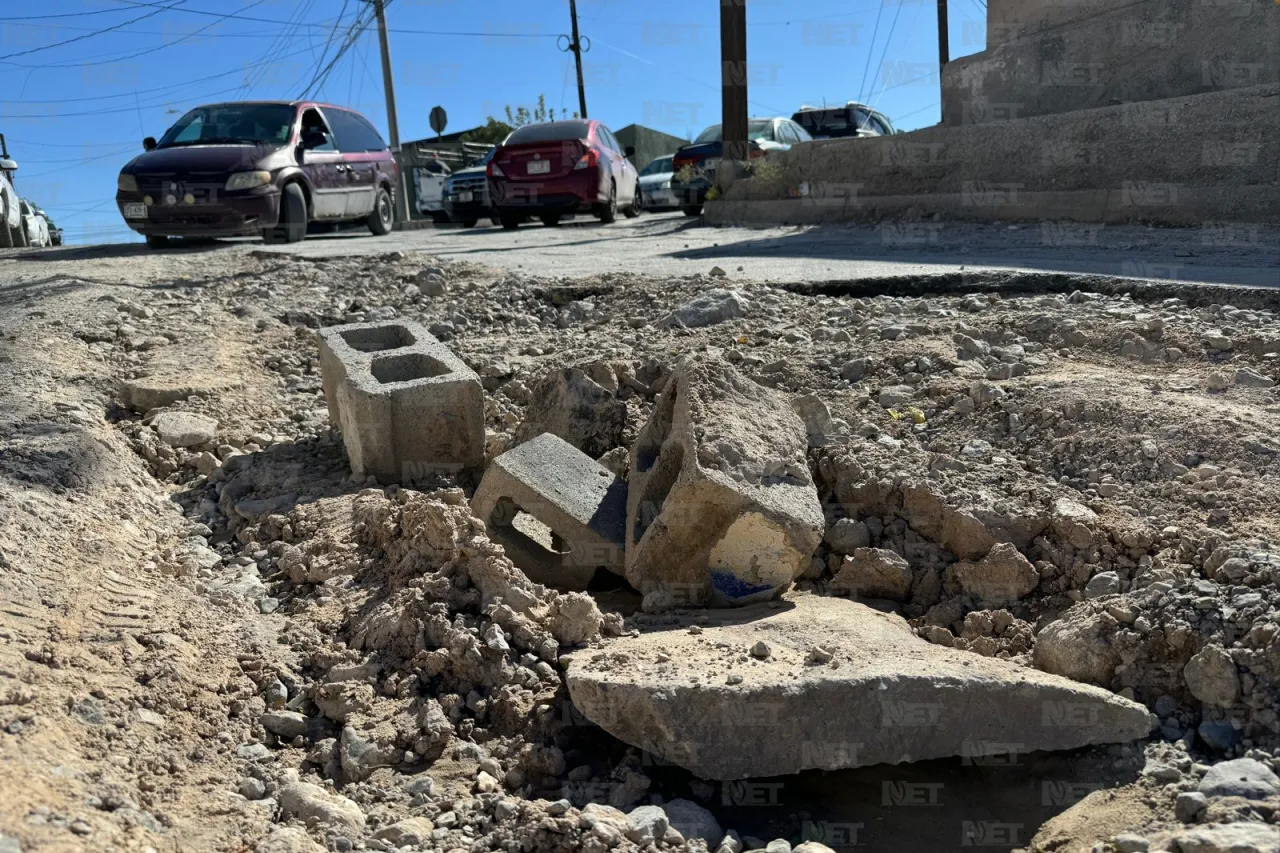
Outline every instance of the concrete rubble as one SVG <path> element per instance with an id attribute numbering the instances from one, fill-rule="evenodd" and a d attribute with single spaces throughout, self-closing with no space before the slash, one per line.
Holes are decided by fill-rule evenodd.
<path id="1" fill-rule="evenodd" d="M 570 654 L 566 680 L 574 703 L 587 717 L 618 738 L 711 779 L 736 779 L 958 756 L 976 757 L 1016 743 L 1018 751 L 1070 749 L 1096 743 L 1124 742 L 1148 735 L 1156 718 L 1144 707 L 1106 691 L 1012 664 L 939 647 L 915 638 L 905 621 L 850 601 L 801 594 L 786 597 L 780 609 L 756 604 L 750 610 L 712 611 L 706 620 L 692 616 L 640 619 L 641 635 L 605 641 L 603 647 Z M 766 640 L 767 658 L 742 661 L 747 649 Z M 815 647 L 830 655 L 827 664 L 813 661 Z"/>
<path id="2" fill-rule="evenodd" d="M 824 519 L 805 456 L 808 444 L 806 427 L 781 395 L 746 378 L 725 361 L 707 359 L 682 363 L 673 372 L 631 451 L 627 520 L 626 579 L 646 597 L 646 607 L 740 604 L 777 595 L 803 573 L 823 535 Z"/>
<path id="3" fill-rule="evenodd" d="M 509 558 L 533 581 L 562 589 L 585 589 L 598 567 L 623 573 L 627 488 L 614 474 L 557 436 L 545 433 L 492 460 L 470 504 L 475 515 L 485 523 L 490 539 L 503 546 Z M 518 523 L 523 512 L 544 526 L 542 531 Z"/>
<path id="4" fill-rule="evenodd" d="M 430 474 L 479 467 L 484 462 L 484 412 L 483 389 L 476 373 L 418 324 L 400 321 L 333 326 L 319 331 L 319 341 L 324 393 L 331 421 L 341 428 L 353 472 L 372 475 L 385 482 L 412 482 Z"/>

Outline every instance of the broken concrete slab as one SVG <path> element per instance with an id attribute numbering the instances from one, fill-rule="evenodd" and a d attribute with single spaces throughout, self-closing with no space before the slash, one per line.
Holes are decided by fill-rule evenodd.
<path id="1" fill-rule="evenodd" d="M 472 512 L 485 523 L 490 539 L 504 547 L 508 557 L 533 581 L 561 589 L 584 590 L 597 569 L 603 567 L 620 574 L 623 570 L 627 485 L 607 469 L 559 437 L 547 432 L 497 457 L 488 468 L 471 502 Z M 548 530 L 521 522 L 520 512 L 532 517 Z"/>
<path id="2" fill-rule="evenodd" d="M 933 645 L 914 636 L 906 621 L 848 600 L 792 593 L 779 609 L 767 604 L 695 615 L 634 617 L 641 636 L 605 640 L 603 646 L 568 655 L 567 681 L 572 701 L 585 717 L 620 739 L 710 779 L 734 779 L 955 756 L 977 759 L 999 752 L 1071 749 L 1090 744 L 1127 741 L 1148 735 L 1157 721 L 1144 707 L 1104 690 L 1000 660 Z M 740 659 L 760 640 L 770 648 L 766 660 Z M 833 655 L 828 663 L 816 663 L 810 651 L 819 644 Z"/>
<path id="3" fill-rule="evenodd" d="M 716 324 L 744 316 L 749 309 L 749 303 L 739 291 L 729 289 L 717 288 L 700 293 L 677 308 L 659 322 L 659 326 L 681 326 L 689 328 L 698 328 Z"/>
<path id="4" fill-rule="evenodd" d="M 162 442 L 172 447 L 186 448 L 195 447 L 209 443 L 217 437 L 218 421 L 212 418 L 189 412 L 161 412 L 150 422 Z"/>
<path id="5" fill-rule="evenodd" d="M 748 380 L 722 359 L 708 359 L 678 364 L 660 394 L 651 417 L 632 448 L 627 513 L 626 575 L 629 582 L 648 597 L 652 607 L 679 605 L 734 605 L 776 595 L 803 573 L 822 537 L 825 521 L 806 459 L 808 439 L 805 425 L 783 395 Z"/>
<path id="6" fill-rule="evenodd" d="M 622 445 L 627 418 L 627 405 L 582 369 L 572 367 L 552 371 L 540 378 L 531 388 L 529 405 L 524 422 L 516 433 L 516 442 L 524 442 L 545 432 L 552 433 L 593 458 L 598 457 Z"/>
<path id="7" fill-rule="evenodd" d="M 371 474 L 386 482 L 411 482 L 430 474 L 479 467 L 484 462 L 484 412 L 483 389 L 476 373 L 418 324 L 407 321 L 340 325 L 319 331 L 323 388 L 332 423 L 339 425 L 354 473 Z"/>
<path id="8" fill-rule="evenodd" d="M 153 409 L 166 407 L 195 396 L 213 397 L 239 387 L 241 383 L 225 378 L 210 376 L 206 374 L 194 374 L 188 370 L 179 375 L 156 375 L 120 381 L 118 394 L 121 404 L 143 415 Z"/>

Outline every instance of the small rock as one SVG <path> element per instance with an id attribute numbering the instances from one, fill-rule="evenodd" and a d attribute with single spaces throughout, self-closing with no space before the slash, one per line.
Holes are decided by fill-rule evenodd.
<path id="1" fill-rule="evenodd" d="M 1119 594 L 1121 590 L 1121 580 L 1119 574 L 1115 572 L 1109 571 L 1099 573 L 1089 580 L 1084 590 L 1085 597 L 1090 600 L 1109 595 Z"/>
<path id="2" fill-rule="evenodd" d="M 771 649 L 768 644 L 761 640 L 756 642 L 750 649 L 750 654 L 754 657 L 760 659 L 767 659 L 771 653 Z"/>
<path id="3" fill-rule="evenodd" d="M 689 328 L 698 328 L 717 324 L 744 316 L 749 308 L 749 303 L 741 293 L 735 290 L 713 289 L 699 294 L 676 309 L 660 321 L 659 326 L 683 326 Z"/>
<path id="4" fill-rule="evenodd" d="M 1149 849 L 1149 842 L 1147 838 L 1133 833 L 1125 833 L 1114 837 L 1112 844 L 1118 853 L 1146 853 Z"/>
<path id="5" fill-rule="evenodd" d="M 374 838 L 380 840 L 388 842 L 396 847 L 428 845 L 431 841 L 435 827 L 432 821 L 424 817 L 415 817 L 402 820 L 380 829 L 374 833 Z"/>
<path id="6" fill-rule="evenodd" d="M 1216 351 L 1229 351 L 1234 347 L 1231 339 L 1218 330 L 1212 330 L 1205 334 L 1204 340 L 1207 345 L 1212 349 Z"/>
<path id="7" fill-rule="evenodd" d="M 767 844 L 765 848 L 766 853 L 792 853 L 792 848 L 790 842 L 784 839 L 775 839 Z"/>
<path id="8" fill-rule="evenodd" d="M 1199 784 L 1198 791 L 1209 797 L 1235 796 L 1253 800 L 1258 800 L 1280 795 L 1280 778 L 1266 765 L 1254 759 L 1242 758 L 1220 763 L 1211 767 Z"/>
<path id="9" fill-rule="evenodd" d="M 188 412 L 163 412 L 153 419 L 151 425 L 162 442 L 172 447 L 196 447 L 213 441 L 217 435 L 218 422 L 211 418 Z"/>
<path id="10" fill-rule="evenodd" d="M 1212 749 L 1224 752 L 1235 746 L 1240 740 L 1240 732 L 1229 722 L 1218 722 L 1206 720 L 1200 723 L 1197 729 L 1197 733 L 1203 742 Z"/>
<path id="11" fill-rule="evenodd" d="M 859 598 L 881 598 L 899 601 L 906 597 L 912 581 L 912 574 L 909 564 L 901 555 L 886 549 L 864 547 L 855 549 L 852 556 L 846 558 L 828 587 L 832 593 L 849 594 Z"/>
<path id="12" fill-rule="evenodd" d="M 1237 370 L 1234 378 L 1235 384 L 1246 387 L 1261 388 L 1270 388 L 1275 385 L 1275 381 L 1271 378 L 1251 368 L 1246 367 Z"/>
<path id="13" fill-rule="evenodd" d="M 868 527 L 865 523 L 851 519 L 846 518 L 835 521 L 828 529 L 824 537 L 826 542 L 836 552 L 847 555 L 853 554 L 857 549 L 869 547 L 871 542 L 870 532 Z"/>
<path id="14" fill-rule="evenodd" d="M 261 715 L 260 722 L 266 730 L 284 739 L 289 740 L 307 733 L 308 724 L 305 716 L 298 712 L 283 710 L 281 711 L 269 711 Z"/>
<path id="15" fill-rule="evenodd" d="M 709 274 L 712 277 L 718 277 L 722 278 L 727 276 L 726 271 L 722 268 L 718 266 L 713 266 Z"/>
<path id="16" fill-rule="evenodd" d="M 1206 795 L 1198 792 L 1182 792 L 1178 794 L 1175 803 L 1175 816 L 1183 823 L 1192 823 L 1197 821 L 1201 815 L 1205 813 L 1208 805 L 1208 799 Z"/>
<path id="17" fill-rule="evenodd" d="M 1181 832 L 1170 839 L 1175 849 L 1182 853 L 1280 853 L 1280 830 L 1276 826 L 1254 821 L 1203 826 Z"/>
<path id="18" fill-rule="evenodd" d="M 669 827 L 669 821 L 665 812 L 660 806 L 640 806 L 630 812 L 627 816 L 627 827 L 626 834 L 627 838 L 641 846 L 652 844 L 664 838 Z"/>
<path id="19" fill-rule="evenodd" d="M 830 662 L 834 656 L 831 651 L 821 646 L 815 646 L 810 649 L 807 658 L 809 662 L 817 664 L 824 664 Z"/>
<path id="20" fill-rule="evenodd" d="M 735 673 L 730 673 L 726 679 L 726 684 L 733 685 L 741 684 L 745 678 L 741 674 Z"/>
<path id="21" fill-rule="evenodd" d="M 877 399 L 880 406 L 887 409 L 905 406 L 914 398 L 915 390 L 909 386 L 903 385 L 885 387 L 880 391 Z"/>
<path id="22" fill-rule="evenodd" d="M 1195 697 L 1206 704 L 1222 707 L 1231 706 L 1240 695 L 1240 681 L 1236 665 L 1229 654 L 1218 645 L 1208 645 L 1189 660 L 1184 668 L 1183 673 L 1188 689 Z"/>
<path id="23" fill-rule="evenodd" d="M 266 788 L 264 783 L 259 779 L 252 777 L 245 777 L 241 782 L 239 786 L 239 792 L 246 800 L 258 800 L 263 798 L 266 793 Z"/>
<path id="24" fill-rule="evenodd" d="M 870 369 L 870 360 L 866 358 L 859 358 L 850 361 L 844 364 L 841 369 L 841 374 L 842 378 L 851 383 L 860 381 Z"/>
<path id="25" fill-rule="evenodd" d="M 720 841 L 724 835 L 723 829 L 713 814 L 707 809 L 687 799 L 674 799 L 662 806 L 671 827 L 676 830 L 688 841 L 699 839 L 705 841 L 708 847 Z"/>
<path id="26" fill-rule="evenodd" d="M 1232 386 L 1233 378 L 1231 375 L 1221 371 L 1217 371 L 1210 374 L 1206 379 L 1206 387 L 1211 391 L 1224 391 Z"/>

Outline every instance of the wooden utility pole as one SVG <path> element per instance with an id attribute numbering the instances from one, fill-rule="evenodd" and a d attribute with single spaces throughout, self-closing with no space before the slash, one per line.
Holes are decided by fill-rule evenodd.
<path id="1" fill-rule="evenodd" d="M 718 176 L 722 187 L 735 177 L 742 164 L 749 159 L 747 134 L 748 118 L 748 89 L 746 0 L 720 0 L 722 82 L 722 158 Z"/>
<path id="2" fill-rule="evenodd" d="M 571 26 L 572 40 L 568 48 L 574 53 L 576 65 L 577 83 L 580 108 L 580 118 L 586 119 L 588 117 L 585 93 L 582 59 L 582 50 L 578 24 L 578 17 L 576 9 L 576 0 L 569 0 L 571 19 Z"/>
<path id="3" fill-rule="evenodd" d="M 949 44 L 947 0 L 937 0 L 937 14 L 940 69 L 949 62 Z"/>
<path id="4" fill-rule="evenodd" d="M 393 152 L 398 154 L 401 149 L 390 53 L 384 6 L 384 0 L 369 0 L 374 6 L 378 28 L 390 147 Z M 400 174 L 400 186 L 395 194 L 396 219 L 401 222 L 407 222 L 410 218 L 408 206 L 408 179 L 401 160 L 397 159 L 401 163 Z"/>

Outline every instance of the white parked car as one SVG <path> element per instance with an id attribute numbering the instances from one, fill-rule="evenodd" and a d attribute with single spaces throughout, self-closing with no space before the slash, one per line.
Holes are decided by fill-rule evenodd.
<path id="1" fill-rule="evenodd" d="M 12 172 L 17 170 L 17 165 L 13 160 L 0 160 L 0 248 L 21 247 L 26 246 L 26 234 L 24 222 L 22 218 L 20 200 L 9 178 Z"/>
<path id="2" fill-rule="evenodd" d="M 671 188 L 671 183 L 673 176 L 673 154 L 654 159 L 640 172 L 639 181 L 645 208 L 651 209 L 672 209 L 678 207 L 679 203 Z"/>
<path id="3" fill-rule="evenodd" d="M 419 213 L 430 216 L 436 223 L 443 224 L 449 221 L 448 215 L 444 208 L 444 199 L 445 187 L 451 174 L 449 167 L 438 160 L 434 160 L 422 167 L 414 167 L 413 172 L 415 186 L 416 206 Z"/>
<path id="4" fill-rule="evenodd" d="M 43 215 L 36 210 L 30 202 L 25 199 L 20 199 L 20 206 L 27 246 L 36 247 L 43 247 L 51 245 L 50 233 L 47 221 Z"/>

